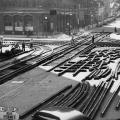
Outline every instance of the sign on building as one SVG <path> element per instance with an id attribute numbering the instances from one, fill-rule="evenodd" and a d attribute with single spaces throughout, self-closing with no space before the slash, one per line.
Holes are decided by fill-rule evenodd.
<path id="1" fill-rule="evenodd" d="M 5 31 L 13 31 L 13 26 L 5 26 Z"/>

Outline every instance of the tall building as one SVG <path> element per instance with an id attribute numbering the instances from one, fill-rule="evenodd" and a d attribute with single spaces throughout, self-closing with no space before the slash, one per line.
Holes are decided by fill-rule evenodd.
<path id="1" fill-rule="evenodd" d="M 78 28 L 86 26 L 95 22 L 96 22 L 95 16 L 98 8 L 98 4 L 97 4 L 96 0 L 0 0 L 0 34 L 21 34 L 32 35 L 30 34 L 41 35 L 52 34 L 58 32 L 65 32 L 70 34 L 70 31 L 74 29 L 78 29 Z"/>

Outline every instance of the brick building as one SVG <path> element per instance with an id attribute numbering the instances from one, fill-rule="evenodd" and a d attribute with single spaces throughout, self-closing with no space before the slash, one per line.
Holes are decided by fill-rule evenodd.
<path id="1" fill-rule="evenodd" d="M 30 34 L 41 35 L 52 34 L 58 32 L 64 32 L 68 33 L 72 30 L 74 29 L 78 29 L 79 27 L 83 27 L 87 25 L 91 24 L 91 17 L 93 17 L 97 8 L 97 3 L 94 1 L 96 0 L 0 0 L 0 34 L 21 34 L 32 35 Z"/>

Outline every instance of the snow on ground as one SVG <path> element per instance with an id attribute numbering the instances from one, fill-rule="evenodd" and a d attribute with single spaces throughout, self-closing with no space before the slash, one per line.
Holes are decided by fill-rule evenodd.
<path id="1" fill-rule="evenodd" d="M 117 19 L 117 20 L 103 27 L 113 27 L 120 28 L 120 19 Z"/>
<path id="2" fill-rule="evenodd" d="M 99 48 L 95 48 L 90 52 L 93 52 L 97 50 L 97 51 L 106 50 L 111 50 L 120 49 L 120 47 L 97 47 Z"/>
<path id="3" fill-rule="evenodd" d="M 7 51 L 11 51 L 11 50 L 13 47 L 13 45 L 8 45 L 10 46 L 2 47 L 2 52 L 5 53 Z M 31 49 L 27 46 L 25 46 L 25 51 L 29 51 Z M 22 45 L 19 45 L 21 50 L 22 50 Z"/>
<path id="4" fill-rule="evenodd" d="M 68 73 L 68 72 L 63 75 L 64 77 L 77 81 L 82 82 L 80 81 L 86 77 L 86 76 L 90 74 L 89 70 L 86 71 L 88 72 L 83 72 L 79 73 L 76 77 L 73 77 L 72 73 Z M 105 78 L 103 78 L 99 80 L 94 80 L 94 79 L 87 81 L 92 85 L 90 86 L 96 85 L 97 86 L 101 81 L 105 81 L 106 80 L 111 76 L 109 75 Z M 115 63 L 111 63 L 107 65 L 108 67 L 112 69 L 112 72 L 114 72 L 118 62 L 120 61 L 120 58 L 117 59 L 113 62 Z M 120 83 L 120 81 L 118 80 L 116 81 L 115 81 L 114 85 L 111 90 L 111 92 L 114 92 Z M 97 50 L 105 50 L 105 48 L 109 50 L 110 50 L 110 48 L 112 49 L 111 50 L 115 49 L 115 47 L 112 48 L 112 47 L 102 47 L 100 48 L 95 48 L 94 51 Z M 81 57 L 77 57 L 75 58 L 70 61 L 75 62 L 76 62 L 80 60 L 81 59 L 85 59 L 85 57 L 79 58 Z M 53 66 L 38 66 L 41 68 L 47 70 L 51 69 Z M 54 70 L 51 72 L 57 74 L 57 72 L 54 72 Z M 117 79 L 120 79 L 120 75 L 119 78 Z M 119 94 L 120 96 L 120 91 Z"/>
<path id="5" fill-rule="evenodd" d="M 73 36 L 71 36 L 64 34 L 58 34 L 60 35 L 53 36 L 49 36 L 46 38 L 33 38 L 33 41 L 37 40 L 38 42 L 39 40 L 46 41 L 70 41 L 72 37 Z"/>
<path id="6" fill-rule="evenodd" d="M 110 38 L 113 39 L 115 39 L 120 40 L 120 34 L 112 33 L 111 35 L 110 33 Z"/>
<path id="7" fill-rule="evenodd" d="M 82 72 L 75 77 L 72 77 L 74 76 L 70 73 L 66 73 L 62 76 L 70 79 L 80 82 L 82 82 L 80 81 L 86 77 L 86 76 L 90 74 L 90 72 L 88 71 L 86 72 Z M 102 81 L 104 81 L 108 79 L 110 77 L 108 76 L 105 78 L 103 78 L 99 80 L 92 80 L 94 79 L 87 81 L 89 82 L 91 86 L 96 85 L 96 86 Z M 112 93 L 115 91 L 118 86 L 119 84 L 120 86 L 120 81 L 118 80 L 116 81 L 115 82 L 111 90 Z M 43 69 L 48 70 L 52 68 L 52 66 L 38 66 Z M 112 62 L 109 66 L 114 70 L 116 65 L 114 64 L 113 66 Z M 52 73 L 57 74 L 56 72 L 52 71 Z M 120 96 L 120 91 L 119 94 Z"/>
<path id="8" fill-rule="evenodd" d="M 91 34 L 91 31 L 87 31 L 83 29 L 80 29 L 78 33 L 77 32 L 77 36 L 86 36 Z"/>
<path id="9" fill-rule="evenodd" d="M 68 40 L 68 41 L 72 39 L 72 37 L 68 35 L 64 34 L 62 34 L 55 40 Z"/>
<path id="10" fill-rule="evenodd" d="M 51 48 L 52 49 L 54 49 L 60 46 L 56 45 L 45 45 L 47 46 Z"/>
<path id="11" fill-rule="evenodd" d="M 10 45 L 6 47 L 2 47 L 2 52 L 5 53 L 7 51 L 11 51 L 12 47 L 12 45 Z"/>
<path id="12" fill-rule="evenodd" d="M 31 52 L 25 53 L 16 57 L 15 59 L 19 60 L 20 59 L 21 59 L 27 56 L 32 54 L 33 53 L 35 52 L 33 51 L 29 51 Z"/>

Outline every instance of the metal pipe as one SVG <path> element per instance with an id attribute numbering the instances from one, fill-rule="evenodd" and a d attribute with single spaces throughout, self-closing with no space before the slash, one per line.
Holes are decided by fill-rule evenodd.
<path id="1" fill-rule="evenodd" d="M 120 98 L 116 106 L 115 107 L 116 110 L 119 110 L 120 106 Z"/>
<path id="2" fill-rule="evenodd" d="M 82 111 L 84 113 L 88 108 L 92 100 L 102 85 L 103 84 L 103 80 L 102 82 L 100 82 L 96 89 L 93 93 L 89 100 L 86 104 L 86 105 Z"/>
<path id="3" fill-rule="evenodd" d="M 103 83 L 99 89 L 90 103 L 90 104 L 86 112 L 86 114 L 89 113 L 89 112 L 92 108 L 96 102 L 99 98 L 99 97 L 101 94 L 105 86 L 105 83 Z"/>
<path id="4" fill-rule="evenodd" d="M 100 107 L 107 95 L 113 85 L 114 82 L 111 78 L 111 81 L 106 84 L 106 87 L 101 94 L 98 101 L 96 103 L 88 114 L 87 116 L 89 116 L 92 120 L 94 118 Z"/>
<path id="5" fill-rule="evenodd" d="M 61 93 L 65 92 L 71 88 L 72 86 L 73 85 L 68 85 L 66 86 L 62 89 L 53 95 L 43 101 L 35 106 L 29 110 L 25 112 L 21 115 L 20 114 L 20 119 L 22 119 L 33 113 L 33 112 L 37 110 L 44 105 L 55 98 L 56 97 L 60 95 Z"/>
<path id="6" fill-rule="evenodd" d="M 116 89 L 113 93 L 111 97 L 110 97 L 108 102 L 106 104 L 102 112 L 101 113 L 101 117 L 105 117 L 104 116 L 112 102 L 119 91 L 120 89 L 120 85 L 118 85 Z"/>

